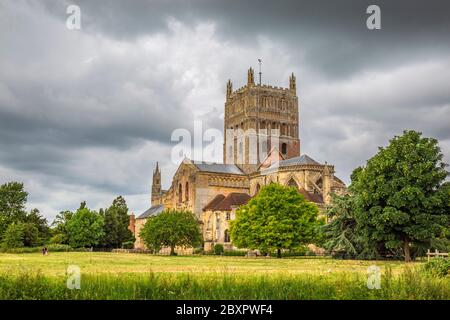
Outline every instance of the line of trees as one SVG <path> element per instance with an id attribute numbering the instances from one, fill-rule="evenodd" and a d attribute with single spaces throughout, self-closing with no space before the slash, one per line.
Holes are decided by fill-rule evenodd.
<path id="1" fill-rule="evenodd" d="M 403 257 L 408 263 L 416 256 L 423 255 L 427 249 L 435 248 L 450 252 L 450 185 L 446 180 L 448 174 L 437 139 L 422 137 L 421 133 L 413 131 L 405 131 L 402 136 L 395 136 L 386 148 L 380 148 L 378 153 L 367 161 L 366 166 L 355 169 L 352 173 L 348 196 L 335 196 L 327 213 L 330 223 L 324 227 L 325 247 L 335 255 L 346 255 L 359 258 L 372 259 L 389 256 L 396 258 Z"/>
<path id="2" fill-rule="evenodd" d="M 110 207 L 96 211 L 89 209 L 84 201 L 75 212 L 63 211 L 58 214 L 51 226 L 38 210 L 34 209 L 29 212 L 25 209 L 28 195 L 22 183 L 16 182 L 10 182 L 0 186 L 0 243 L 3 248 L 33 247 L 54 244 L 64 244 L 76 248 L 90 247 L 105 248 L 119 248 L 125 245 L 132 246 L 135 240 L 133 235 L 128 228 L 129 224 L 128 208 L 125 200 L 122 196 L 116 197 Z"/>

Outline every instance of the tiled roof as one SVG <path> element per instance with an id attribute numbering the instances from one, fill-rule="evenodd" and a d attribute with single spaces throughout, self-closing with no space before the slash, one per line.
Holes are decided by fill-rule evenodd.
<path id="1" fill-rule="evenodd" d="M 212 210 L 224 199 L 225 199 L 225 196 L 221 194 L 217 194 L 203 209 L 203 211 Z"/>
<path id="2" fill-rule="evenodd" d="M 303 154 L 303 155 L 285 160 L 281 160 L 280 162 L 280 166 L 303 165 L 301 164 L 321 164 L 305 154 Z"/>
<path id="3" fill-rule="evenodd" d="M 208 172 L 233 174 L 244 175 L 244 174 L 239 168 L 239 167 L 233 164 L 225 164 L 211 163 L 199 162 L 193 161 L 193 164 L 201 171 Z"/>
<path id="4" fill-rule="evenodd" d="M 161 213 L 164 209 L 164 205 L 157 205 L 153 206 L 136 218 L 139 219 L 145 219 L 151 216 L 155 216 Z"/>
<path id="5" fill-rule="evenodd" d="M 305 198 L 307 200 L 311 202 L 317 203 L 321 204 L 324 203 L 322 196 L 319 194 L 309 192 L 304 189 L 305 188 L 300 188 L 299 193 L 303 195 Z"/>
<path id="6" fill-rule="evenodd" d="M 266 173 L 274 172 L 275 171 L 279 168 L 292 166 L 299 165 L 308 165 L 306 164 L 320 165 L 320 163 L 316 161 L 307 155 L 305 154 L 300 156 L 284 160 L 281 160 L 277 162 L 273 162 L 270 166 L 271 167 L 263 168 L 259 171 Z"/>
<path id="7" fill-rule="evenodd" d="M 219 202 L 213 207 L 208 210 L 217 211 L 231 211 L 233 206 L 239 206 L 245 204 L 249 201 L 251 197 L 247 194 L 243 193 L 230 193 Z"/>

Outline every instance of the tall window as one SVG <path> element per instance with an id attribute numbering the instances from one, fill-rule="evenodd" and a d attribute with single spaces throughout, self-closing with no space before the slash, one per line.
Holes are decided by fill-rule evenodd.
<path id="1" fill-rule="evenodd" d="M 188 182 L 186 182 L 185 187 L 185 201 L 189 201 L 189 186 Z"/>
<path id="2" fill-rule="evenodd" d="M 286 155 L 287 151 L 287 145 L 286 143 L 282 143 L 281 149 L 281 153 L 284 155 Z"/>
<path id="3" fill-rule="evenodd" d="M 178 202 L 181 203 L 182 203 L 182 185 L 180 182 L 179 186 L 178 195 Z"/>
<path id="4" fill-rule="evenodd" d="M 224 242 L 230 242 L 230 234 L 228 230 L 228 229 L 224 231 Z"/>
<path id="5" fill-rule="evenodd" d="M 230 220 L 230 214 L 228 211 L 226 214 L 226 220 Z"/>

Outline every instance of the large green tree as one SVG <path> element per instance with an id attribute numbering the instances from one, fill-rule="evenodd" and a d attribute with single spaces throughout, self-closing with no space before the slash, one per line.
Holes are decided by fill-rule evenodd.
<path id="1" fill-rule="evenodd" d="M 170 254 L 175 255 L 175 247 L 179 246 L 184 247 L 188 247 L 195 246 L 201 243 L 201 236 L 199 226 L 199 222 L 195 215 L 191 212 L 172 209 L 167 209 L 158 215 L 153 217 L 150 217 L 141 230 L 140 235 L 147 247 L 159 252 L 161 247 L 170 247 Z"/>
<path id="2" fill-rule="evenodd" d="M 74 214 L 67 223 L 67 229 L 68 235 L 69 245 L 75 248 L 84 247 L 90 247 L 98 244 L 103 236 L 104 234 L 103 228 L 104 224 L 104 218 L 96 212 L 87 208 L 84 202 L 80 207 Z"/>
<path id="3" fill-rule="evenodd" d="M 14 223 L 9 224 L 7 228 L 4 233 L 4 235 L 2 241 L 2 247 L 7 248 L 19 248 L 24 246 L 24 224 L 21 222 L 15 223 L 17 222 L 12 222 Z"/>
<path id="4" fill-rule="evenodd" d="M 411 246 L 428 243 L 441 233 L 444 226 L 448 224 L 449 213 L 448 208 L 448 189 L 443 188 L 443 183 L 448 173 L 445 169 L 446 165 L 442 162 L 443 156 L 436 139 L 422 137 L 421 133 L 413 131 L 405 131 L 402 136 L 395 136 L 387 147 L 379 149 L 378 154 L 368 160 L 365 167 L 357 169 L 353 174 L 350 189 L 355 201 L 355 216 L 362 237 L 366 238 L 368 243 L 375 243 L 378 248 L 380 244 L 388 250 L 402 250 L 406 262 L 411 260 Z"/>
<path id="5" fill-rule="evenodd" d="M 282 186 L 278 184 L 271 184 L 262 188 L 258 194 L 245 205 L 240 207 L 236 213 L 236 219 L 231 222 L 231 236 L 233 243 L 237 246 L 242 248 L 259 249 L 265 252 L 272 250 L 277 250 L 277 256 L 281 258 L 281 249 L 293 249 L 300 246 L 314 242 L 321 222 L 318 218 L 318 209 L 316 205 L 306 200 L 295 188 L 291 187 Z"/>
<path id="6" fill-rule="evenodd" d="M 46 218 L 41 215 L 38 209 L 32 209 L 27 215 L 25 219 L 25 224 L 29 225 L 26 229 L 32 232 L 35 232 L 37 236 L 35 242 L 34 240 L 34 245 L 41 245 L 46 242 L 51 236 L 51 231 Z M 27 241 L 25 241 L 25 245 L 27 246 Z M 35 227 L 36 231 L 33 230 Z"/>
<path id="7" fill-rule="evenodd" d="M 26 212 L 25 207 L 27 200 L 28 193 L 24 191 L 24 187 L 22 183 L 16 182 L 10 182 L 4 184 L 0 186 L 0 240 L 8 227 L 11 223 L 16 222 L 16 223 L 25 221 L 27 213 Z"/>
<path id="8" fill-rule="evenodd" d="M 68 229 L 67 227 L 70 220 L 73 217 L 74 213 L 68 210 L 64 211 L 62 211 L 58 214 L 56 216 L 52 224 L 52 233 L 53 235 L 49 242 L 56 243 L 65 244 L 69 244 L 69 240 Z"/>
<path id="9" fill-rule="evenodd" d="M 115 199 L 110 207 L 105 210 L 103 214 L 104 218 L 104 235 L 102 243 L 105 247 L 110 247 L 120 248 L 124 242 L 129 241 L 133 241 L 134 239 L 133 235 L 128 228 L 130 218 L 128 214 L 128 208 L 125 200 L 121 195 Z"/>

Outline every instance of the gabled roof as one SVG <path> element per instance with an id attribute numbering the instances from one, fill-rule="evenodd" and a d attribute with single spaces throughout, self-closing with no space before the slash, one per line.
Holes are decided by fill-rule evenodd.
<path id="1" fill-rule="evenodd" d="M 212 210 L 224 199 L 225 199 L 225 196 L 221 194 L 217 194 L 203 209 L 203 211 Z"/>
<path id="2" fill-rule="evenodd" d="M 205 172 L 224 173 L 231 174 L 244 175 L 244 174 L 239 168 L 239 167 L 234 164 L 227 164 L 211 163 L 192 161 L 192 164 L 197 167 L 198 170 L 201 171 Z"/>
<path id="3" fill-rule="evenodd" d="M 271 166 L 273 165 L 271 164 L 277 163 L 285 159 L 284 157 L 276 147 L 273 147 L 270 151 L 266 158 L 262 161 L 259 167 L 261 169 L 267 168 Z"/>
<path id="4" fill-rule="evenodd" d="M 281 160 L 280 162 L 280 166 L 303 165 L 301 164 L 321 164 L 305 154 L 303 154 L 303 155 L 285 160 Z"/>
<path id="5" fill-rule="evenodd" d="M 274 171 L 275 171 L 279 168 L 292 166 L 299 165 L 321 165 L 321 164 L 304 153 L 303 155 L 296 157 L 278 161 L 272 162 L 270 166 L 265 168 L 260 168 L 261 173 L 262 172 L 268 173 Z"/>
<path id="6" fill-rule="evenodd" d="M 156 205 L 154 206 L 153 206 L 136 218 L 139 219 L 145 219 L 150 217 L 151 216 L 156 216 L 161 213 L 164 209 L 164 205 Z"/>
<path id="7" fill-rule="evenodd" d="M 322 204 L 324 203 L 322 196 L 322 195 L 316 193 L 312 193 L 307 191 L 303 188 L 301 188 L 297 191 L 305 197 L 305 199 L 311 202 Z"/>
<path id="8" fill-rule="evenodd" d="M 207 206 L 208 208 L 205 207 L 204 210 L 219 211 L 231 211 L 233 206 L 239 206 L 245 204 L 249 201 L 251 197 L 248 194 L 244 193 L 231 193 L 226 196 L 226 197 L 222 195 L 219 195 L 214 198 Z M 208 206 L 214 201 L 215 201 L 215 205 L 213 206 Z M 222 196 L 220 201 L 216 200 L 216 198 L 219 199 L 219 196 Z"/>

